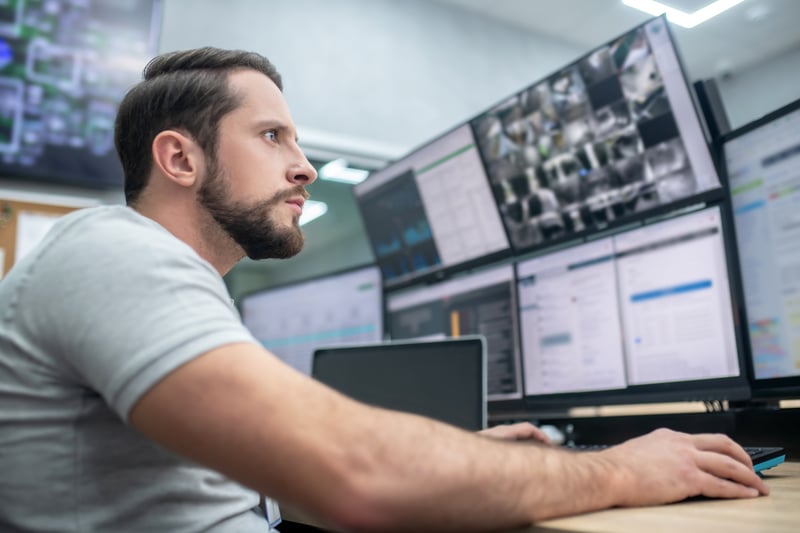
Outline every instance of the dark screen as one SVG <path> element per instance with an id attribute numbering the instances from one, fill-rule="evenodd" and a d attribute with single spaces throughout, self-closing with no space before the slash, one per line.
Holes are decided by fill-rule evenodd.
<path id="1" fill-rule="evenodd" d="M 423 342 L 393 343 L 364 346 L 320 349 L 315 352 L 312 373 L 314 378 L 355 399 L 376 406 L 423 415 L 469 430 L 481 430 L 485 424 L 485 381 L 484 344 L 482 338 L 462 338 L 458 339 Z"/>

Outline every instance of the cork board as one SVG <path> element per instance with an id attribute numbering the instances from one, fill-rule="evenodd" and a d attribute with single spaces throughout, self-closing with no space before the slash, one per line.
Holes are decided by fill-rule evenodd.
<path id="1" fill-rule="evenodd" d="M 0 251 L 0 280 L 10 269 L 14 264 L 18 247 L 17 238 L 20 221 L 20 213 L 24 218 L 27 214 L 30 218 L 41 217 L 54 217 L 63 215 L 80 208 L 78 207 L 55 205 L 12 200 L 0 198 Z"/>

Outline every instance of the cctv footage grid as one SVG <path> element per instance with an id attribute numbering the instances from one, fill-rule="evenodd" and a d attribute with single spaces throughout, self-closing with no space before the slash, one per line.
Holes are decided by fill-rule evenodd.
<path id="1" fill-rule="evenodd" d="M 778 378 L 800 375 L 800 212 L 797 207 L 800 200 L 800 108 L 727 141 L 724 146 L 741 268 L 752 360 L 756 379 Z"/>
<path id="2" fill-rule="evenodd" d="M 303 373 L 310 375 L 313 351 L 318 347 L 345 344 L 354 344 L 380 341 L 383 336 L 383 304 L 380 274 L 376 267 L 369 267 L 286 286 L 269 289 L 244 297 L 241 305 L 243 322 L 257 340 L 275 355 Z"/>
<path id="3" fill-rule="evenodd" d="M 632 386 L 740 376 L 739 362 L 729 281 L 719 208 L 713 207 L 517 263 L 517 276 L 525 392 L 527 396 L 622 389 Z"/>
<path id="4" fill-rule="evenodd" d="M 501 220 L 494 204 L 488 182 L 469 125 L 462 126 L 372 175 L 354 189 L 384 282 L 391 284 L 430 272 L 510 249 Z"/>
<path id="5" fill-rule="evenodd" d="M 142 68 L 155 48 L 154 23 L 160 7 L 159 1 L 123 2 L 48 0 L 19 1 L 0 4 L 0 163 L 7 174 L 86 184 L 121 184 L 121 171 L 113 146 L 113 127 L 118 103 L 130 86 L 138 80 Z"/>
<path id="6" fill-rule="evenodd" d="M 571 234 L 604 227 L 610 222 L 720 186 L 674 47 L 662 16 L 596 50 L 547 79 L 524 90 L 470 122 L 491 181 L 492 190 L 513 247 L 519 252 Z"/>

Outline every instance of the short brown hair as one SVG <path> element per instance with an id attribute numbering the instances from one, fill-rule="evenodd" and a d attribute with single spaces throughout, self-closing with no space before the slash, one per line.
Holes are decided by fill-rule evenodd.
<path id="1" fill-rule="evenodd" d="M 125 177 L 124 191 L 127 204 L 132 205 L 145 187 L 152 165 L 151 144 L 159 132 L 169 129 L 180 129 L 192 136 L 206 154 L 213 156 L 216 152 L 218 140 L 217 130 L 220 119 L 241 105 L 240 98 L 228 89 L 228 73 L 240 69 L 252 69 L 267 75 L 282 91 L 282 81 L 280 75 L 270 61 L 258 53 L 205 47 L 189 50 L 172 52 L 157 56 L 148 63 L 143 72 L 143 80 L 127 93 L 119 107 L 115 124 L 115 144 Z"/>

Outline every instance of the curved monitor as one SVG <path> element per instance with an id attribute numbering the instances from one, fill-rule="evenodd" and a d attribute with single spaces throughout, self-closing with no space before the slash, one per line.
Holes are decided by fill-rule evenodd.
<path id="1" fill-rule="evenodd" d="M 665 16 L 658 17 L 599 47 L 577 61 L 507 99 L 471 121 L 477 142 L 510 243 L 516 252 L 524 252 L 560 242 L 672 208 L 685 199 L 721 187 Z"/>
<path id="2" fill-rule="evenodd" d="M 526 399 L 534 411 L 538 407 L 697 400 L 741 400 L 750 397 L 736 322 L 735 297 L 723 212 L 717 205 L 649 223 L 517 262 L 516 269 Z"/>
<path id="3" fill-rule="evenodd" d="M 122 171 L 113 143 L 113 131 L 118 104 L 129 88 L 140 80 L 142 69 L 155 52 L 163 0 L 119 1 L 94 0 L 76 1 L 18 1 L 0 2 L 0 173 L 4 176 L 92 187 L 119 187 L 123 184 Z"/>
<path id="4" fill-rule="evenodd" d="M 396 286 L 478 261 L 487 262 L 510 253 L 508 240 L 493 201 L 490 188 L 469 126 L 462 125 L 382 169 L 371 174 L 368 179 L 354 187 L 354 193 L 386 287 Z"/>
<path id="5" fill-rule="evenodd" d="M 380 272 L 376 266 L 368 266 L 302 281 L 288 285 L 271 288 L 245 295 L 241 302 L 241 312 L 244 325 L 268 350 L 301 372 L 310 374 L 313 351 L 318 347 L 345 344 L 377 342 L 383 338 L 383 299 Z"/>
<path id="6" fill-rule="evenodd" d="M 747 326 L 748 352 L 752 371 L 754 396 L 771 397 L 800 397 L 800 218 L 798 211 L 800 196 L 800 99 L 760 119 L 731 132 L 722 138 L 721 143 L 735 225 L 737 247 L 742 278 Z"/>

